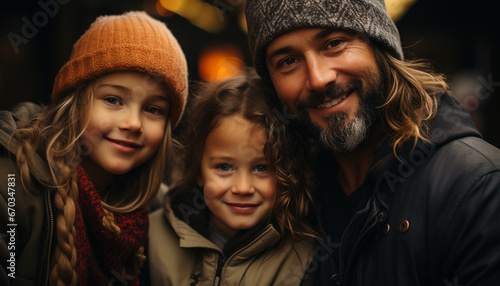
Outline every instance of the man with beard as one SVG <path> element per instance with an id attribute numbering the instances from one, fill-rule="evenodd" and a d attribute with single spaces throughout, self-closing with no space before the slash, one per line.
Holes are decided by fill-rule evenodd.
<path id="1" fill-rule="evenodd" d="M 388 15 L 383 0 L 246 0 L 246 13 L 250 47 L 256 71 L 273 86 L 279 99 L 305 130 L 309 131 L 323 148 L 317 156 L 318 192 L 316 199 L 317 217 L 314 224 L 324 240 L 319 240 L 312 265 L 303 282 L 321 285 L 499 285 L 500 274 L 500 150 L 485 142 L 474 126 L 466 109 L 450 96 L 444 76 L 433 72 L 424 61 L 404 60 L 398 31 Z"/>

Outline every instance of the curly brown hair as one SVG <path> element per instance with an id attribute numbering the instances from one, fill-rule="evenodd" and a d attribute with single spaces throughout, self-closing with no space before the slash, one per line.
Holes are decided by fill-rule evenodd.
<path id="1" fill-rule="evenodd" d="M 312 187 L 312 174 L 307 160 L 308 148 L 305 140 L 296 131 L 294 126 L 289 126 L 293 123 L 282 116 L 282 108 L 274 93 L 257 75 L 253 69 L 248 69 L 245 75 L 231 78 L 224 81 L 212 84 L 203 84 L 200 91 L 188 102 L 187 120 L 180 141 L 184 148 L 181 160 L 184 166 L 182 176 L 176 185 L 185 190 L 189 190 L 197 186 L 197 179 L 201 173 L 201 160 L 205 145 L 205 141 L 210 132 L 218 125 L 221 120 L 235 114 L 240 114 L 246 119 L 265 130 L 267 136 L 267 140 L 264 146 L 264 152 L 269 168 L 275 179 L 277 192 L 270 220 L 275 221 L 283 235 L 289 234 L 293 239 L 299 236 L 316 237 L 314 232 L 308 225 L 307 221 L 313 210 Z"/>

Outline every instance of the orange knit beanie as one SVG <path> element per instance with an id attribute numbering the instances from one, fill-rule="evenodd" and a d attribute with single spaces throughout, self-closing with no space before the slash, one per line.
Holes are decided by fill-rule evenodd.
<path id="1" fill-rule="evenodd" d="M 62 67 L 56 77 L 52 94 L 52 103 L 56 103 L 65 94 L 80 85 L 110 73 L 122 71 L 135 71 L 147 73 L 162 81 L 170 96 L 172 126 L 176 126 L 180 119 L 184 110 L 188 92 L 187 65 L 185 57 L 176 39 L 163 22 L 154 19 L 144 12 L 132 11 L 121 15 L 105 16 L 98 17 L 96 20 L 74 45 L 69 61 Z"/>

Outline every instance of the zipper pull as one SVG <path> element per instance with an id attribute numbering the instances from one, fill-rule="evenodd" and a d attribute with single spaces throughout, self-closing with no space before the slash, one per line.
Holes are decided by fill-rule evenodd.
<path id="1" fill-rule="evenodd" d="M 220 283 L 221 276 L 222 272 L 222 269 L 225 263 L 225 259 L 222 257 L 218 260 L 217 267 L 216 276 L 214 280 L 214 286 L 218 286 Z"/>

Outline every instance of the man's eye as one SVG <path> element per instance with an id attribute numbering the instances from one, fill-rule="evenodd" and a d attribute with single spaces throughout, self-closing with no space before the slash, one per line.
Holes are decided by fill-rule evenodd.
<path id="1" fill-rule="evenodd" d="M 328 43 L 328 46 L 332 48 L 336 47 L 340 45 L 342 41 L 340 40 L 332 40 L 332 41 Z"/>
<path id="2" fill-rule="evenodd" d="M 294 64 L 296 60 L 297 59 L 293 58 L 289 57 L 290 58 L 287 58 L 281 61 L 279 65 L 284 65 L 288 66 Z"/>

